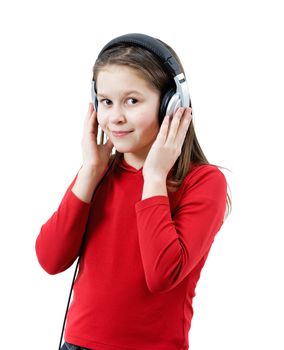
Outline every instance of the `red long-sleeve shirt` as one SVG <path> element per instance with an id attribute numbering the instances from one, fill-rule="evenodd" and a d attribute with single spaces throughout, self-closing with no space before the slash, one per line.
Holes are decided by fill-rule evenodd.
<path id="1" fill-rule="evenodd" d="M 50 274 L 60 273 L 72 265 L 78 255 L 88 216 L 89 220 L 85 247 L 80 261 L 79 270 L 73 289 L 73 299 L 68 311 L 65 333 L 65 340 L 70 343 L 97 350 L 188 350 L 188 334 L 193 314 L 192 300 L 195 295 L 195 288 L 215 236 L 222 226 L 226 205 L 227 182 L 223 173 L 217 168 L 211 165 L 194 166 L 189 172 L 177 192 L 168 192 L 168 196 L 159 195 L 141 200 L 143 187 L 142 168 L 138 170 L 131 166 L 122 158 L 113 166 L 99 187 L 91 203 L 87 203 L 79 199 L 71 190 L 76 179 L 77 175 L 67 190 L 57 210 L 42 227 L 36 241 L 36 252 L 40 265 Z"/>

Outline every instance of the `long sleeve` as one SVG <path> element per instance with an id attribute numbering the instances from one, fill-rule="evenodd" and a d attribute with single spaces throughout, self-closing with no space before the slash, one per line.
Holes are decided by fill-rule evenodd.
<path id="1" fill-rule="evenodd" d="M 86 225 L 89 211 L 91 204 L 84 202 L 75 195 L 71 190 L 76 180 L 78 173 L 77 174 L 65 193 L 63 198 L 58 208 L 42 227 L 35 243 L 36 254 L 39 262 L 43 269 L 50 274 L 56 274 L 62 272 L 72 265 L 78 255 Z"/>
<path id="2" fill-rule="evenodd" d="M 155 292 L 165 292 L 175 287 L 187 276 L 208 252 L 216 234 L 222 226 L 226 205 L 227 184 L 225 176 L 219 169 L 209 165 L 196 170 L 193 175 L 185 179 L 185 183 L 181 198 L 172 215 L 168 196 L 154 196 L 140 201 L 135 204 L 140 250 L 147 284 L 150 291 Z"/>

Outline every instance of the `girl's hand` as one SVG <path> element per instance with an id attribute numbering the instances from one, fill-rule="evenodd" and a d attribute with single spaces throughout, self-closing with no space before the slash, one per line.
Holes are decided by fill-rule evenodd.
<path id="1" fill-rule="evenodd" d="M 89 108 L 85 120 L 82 139 L 81 141 L 83 160 L 83 166 L 95 168 L 104 169 L 107 165 L 112 152 L 113 145 L 110 139 L 103 145 L 97 145 L 97 137 L 98 127 L 97 114 L 92 103 L 89 103 Z"/>
<path id="2" fill-rule="evenodd" d="M 171 122 L 169 120 L 169 116 L 165 116 L 156 139 L 153 144 L 147 156 L 143 166 L 143 176 L 150 176 L 161 177 L 165 179 L 179 156 L 180 156 L 183 143 L 189 126 L 192 119 L 191 108 L 179 108 L 174 115 Z"/>

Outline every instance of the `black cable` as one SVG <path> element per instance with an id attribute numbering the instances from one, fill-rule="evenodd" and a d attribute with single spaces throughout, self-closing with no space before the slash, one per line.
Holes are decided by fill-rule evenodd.
<path id="1" fill-rule="evenodd" d="M 60 341 L 59 346 L 59 350 L 61 349 L 63 336 L 65 327 L 66 317 L 67 319 L 67 314 L 69 307 L 71 297 L 74 283 L 76 277 L 80 259 L 81 256 L 79 256 L 75 270 L 75 272 L 73 278 L 69 295 L 66 309 L 65 313 L 64 322 L 63 320 L 63 325 L 61 333 Z"/>
<path id="2" fill-rule="evenodd" d="M 77 276 L 77 273 L 80 260 L 83 251 L 83 247 L 85 242 L 87 229 L 88 229 L 89 220 L 87 220 L 87 225 L 86 223 L 85 231 L 83 235 L 82 242 L 80 247 L 79 254 L 72 282 L 71 287 L 69 294 L 67 305 L 64 318 L 61 334 L 58 350 L 61 350 L 62 342 L 65 326 L 66 320 L 70 302 L 71 297 L 74 284 L 75 280 Z M 112 166 L 116 158 L 115 156 L 114 159 L 113 158 L 112 162 L 103 176 L 96 187 L 92 196 L 91 201 L 92 203 L 95 194 L 100 185 Z"/>

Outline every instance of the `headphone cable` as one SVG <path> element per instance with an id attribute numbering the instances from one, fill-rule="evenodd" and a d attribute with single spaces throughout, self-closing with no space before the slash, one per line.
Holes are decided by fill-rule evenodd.
<path id="1" fill-rule="evenodd" d="M 74 284 L 76 278 L 79 265 L 80 259 L 82 255 L 83 249 L 87 235 L 86 234 L 88 227 L 89 221 L 87 218 L 87 223 L 85 229 L 84 236 L 83 234 L 82 242 L 80 247 L 79 254 L 72 282 L 71 287 L 69 294 L 67 305 L 66 309 L 62 328 L 58 350 L 61 350 L 62 342 L 65 326 L 68 311 L 71 297 Z M 95 194 L 100 185 L 107 174 L 111 168 L 116 158 L 115 156 L 110 165 L 105 173 L 102 177 L 95 189 L 92 196 L 91 201 L 92 203 Z"/>

